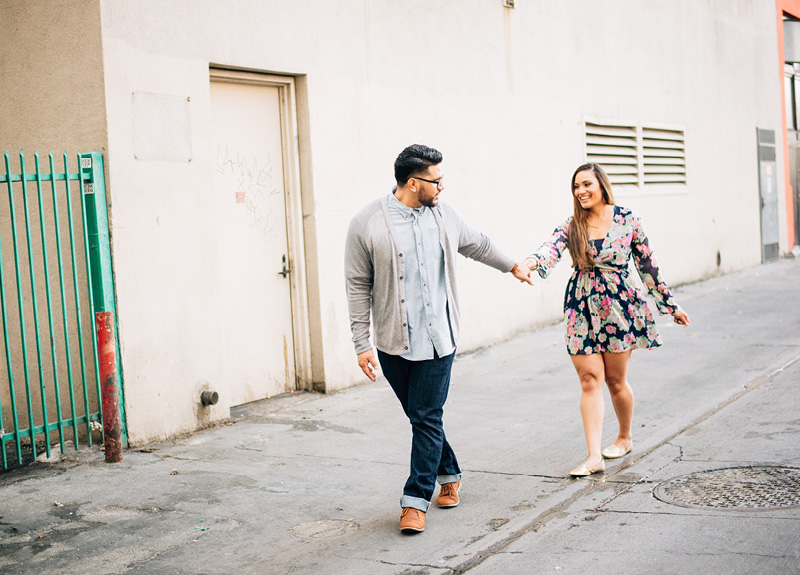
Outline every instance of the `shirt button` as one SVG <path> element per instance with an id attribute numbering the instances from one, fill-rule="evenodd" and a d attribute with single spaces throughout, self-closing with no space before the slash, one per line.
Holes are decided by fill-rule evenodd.
<path id="1" fill-rule="evenodd" d="M 407 350 L 409 349 L 408 346 L 405 346 L 404 349 Z"/>
<path id="2" fill-rule="evenodd" d="M 405 300 L 403 299 L 401 299 L 401 303 L 404 303 Z"/>
<path id="3" fill-rule="evenodd" d="M 407 323 L 404 323 L 402 324 L 404 328 L 405 327 L 407 326 Z"/>
<path id="4" fill-rule="evenodd" d="M 403 257 L 403 253 L 399 253 L 399 257 Z"/>
<path id="5" fill-rule="evenodd" d="M 399 276 L 399 279 L 402 280 L 404 279 L 404 276 Z"/>

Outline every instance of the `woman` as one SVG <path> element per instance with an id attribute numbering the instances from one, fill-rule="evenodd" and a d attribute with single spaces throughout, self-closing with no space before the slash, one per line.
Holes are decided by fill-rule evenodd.
<path id="1" fill-rule="evenodd" d="M 631 431 L 633 411 L 633 393 L 626 379 L 631 350 L 638 348 L 650 349 L 662 345 L 655 323 L 642 293 L 632 284 L 628 275 L 628 261 L 632 255 L 640 275 L 662 314 L 670 313 L 678 325 L 689 326 L 689 316 L 679 308 L 662 277 L 639 219 L 630 210 L 615 205 L 608 176 L 599 165 L 590 163 L 578 167 L 572 178 L 574 215 L 555 230 L 551 238 L 524 261 L 544 279 L 560 259 L 565 247 L 569 250 L 575 270 L 567 285 L 564 304 L 567 349 L 579 377 L 582 390 L 580 406 L 589 456 L 584 463 L 569 473 L 573 476 L 587 476 L 605 469 L 604 457 L 610 459 L 619 458 L 630 452 L 633 446 Z M 604 403 L 602 388 L 604 382 L 608 387 L 619 425 L 619 433 L 614 443 L 601 450 Z"/>

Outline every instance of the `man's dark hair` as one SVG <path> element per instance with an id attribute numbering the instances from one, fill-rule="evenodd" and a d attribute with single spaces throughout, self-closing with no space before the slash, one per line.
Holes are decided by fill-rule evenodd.
<path id="1" fill-rule="evenodd" d="M 398 186 L 405 185 L 409 179 L 415 174 L 419 174 L 426 171 L 430 166 L 438 164 L 442 162 L 443 156 L 438 150 L 423 145 L 415 144 L 407 147 L 399 154 L 394 164 L 395 178 Z"/>

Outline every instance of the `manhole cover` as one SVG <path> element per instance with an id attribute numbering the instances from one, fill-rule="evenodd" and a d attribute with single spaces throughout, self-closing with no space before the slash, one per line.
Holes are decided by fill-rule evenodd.
<path id="1" fill-rule="evenodd" d="M 654 496 L 663 502 L 679 506 L 693 508 L 707 508 L 732 510 L 781 509 L 800 506 L 800 469 L 771 466 L 735 467 L 695 473 L 677 477 L 657 485 L 653 490 Z"/>
<path id="2" fill-rule="evenodd" d="M 295 536 L 302 539 L 321 539 L 339 537 L 355 531 L 359 528 L 358 524 L 350 520 L 321 520 L 294 526 L 290 528 L 290 532 Z"/>

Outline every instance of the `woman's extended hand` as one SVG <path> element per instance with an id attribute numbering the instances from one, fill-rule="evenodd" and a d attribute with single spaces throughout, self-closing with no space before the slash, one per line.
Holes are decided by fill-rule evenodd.
<path id="1" fill-rule="evenodd" d="M 533 286 L 533 282 L 530 278 L 530 267 L 523 261 L 522 263 L 516 264 L 512 270 L 512 275 L 516 278 L 523 283 L 527 283 Z"/>
<path id="2" fill-rule="evenodd" d="M 685 327 L 690 324 L 690 320 L 689 315 L 682 311 L 677 311 L 672 314 L 675 324 L 681 325 Z"/>
<path id="3" fill-rule="evenodd" d="M 530 270 L 534 270 L 539 267 L 539 263 L 537 259 L 535 258 L 529 257 L 522 261 L 523 265 L 524 263 Z"/>

